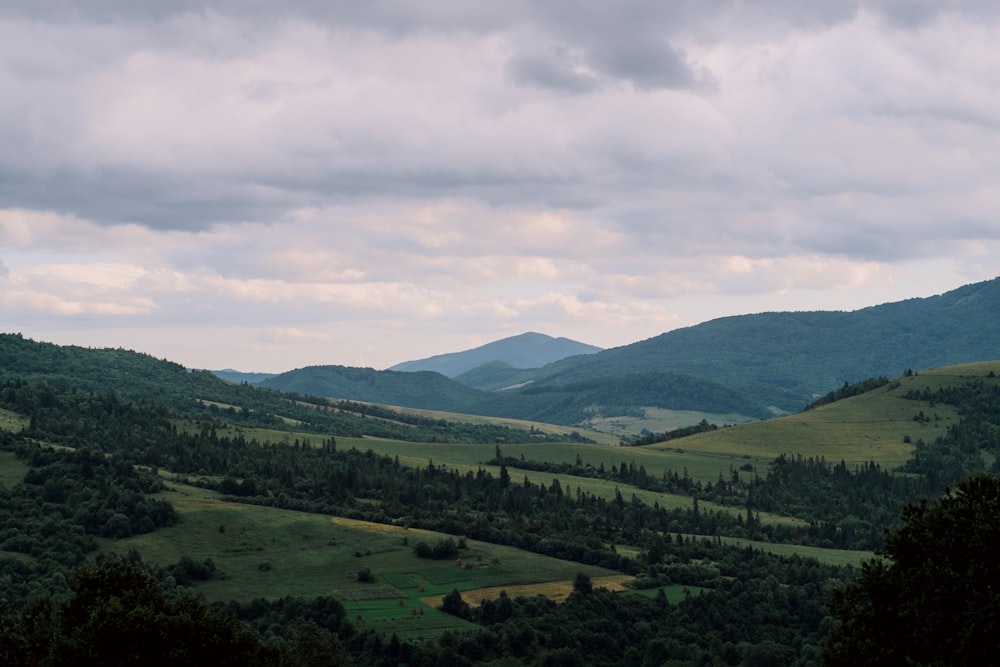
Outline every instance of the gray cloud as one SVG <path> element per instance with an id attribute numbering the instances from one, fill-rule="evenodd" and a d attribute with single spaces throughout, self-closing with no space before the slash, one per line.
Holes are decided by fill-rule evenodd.
<path id="1" fill-rule="evenodd" d="M 917 264 L 977 277 L 997 271 L 995 174 L 1000 170 L 993 3 L 684 0 L 677 2 L 360 2 L 221 0 L 163 3 L 98 0 L 90 2 L 0 2 L 0 231 L 21 256 L 8 262 L 3 311 L 123 321 L 181 326 L 191 315 L 252 329 L 256 341 L 341 340 L 345 321 L 367 321 L 364 339 L 411 327 L 456 331 L 481 321 L 485 333 L 524 322 L 573 322 L 648 335 L 692 319 L 711 294 L 768 294 L 931 279 L 932 270 L 896 278 L 896 268 Z M 87 262 L 106 267 L 90 275 Z"/>
<path id="2" fill-rule="evenodd" d="M 539 86 L 561 92 L 580 93 L 591 91 L 599 87 L 599 80 L 592 74 L 582 70 L 582 59 L 573 55 L 565 47 L 554 47 L 547 52 L 521 53 L 515 55 L 508 65 L 512 78 L 519 83 Z"/>
<path id="3" fill-rule="evenodd" d="M 602 65 L 610 73 L 620 78 L 630 81 L 638 87 L 649 89 L 662 87 L 669 88 L 690 88 L 697 84 L 698 78 L 682 52 L 669 44 L 659 40 L 647 39 L 645 40 L 632 40 L 626 43 L 615 44 L 607 48 L 597 50 L 595 60 Z"/>

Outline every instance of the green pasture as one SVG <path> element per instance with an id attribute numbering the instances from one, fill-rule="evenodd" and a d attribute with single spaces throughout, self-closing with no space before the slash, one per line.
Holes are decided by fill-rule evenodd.
<path id="1" fill-rule="evenodd" d="M 649 406 L 641 408 L 645 415 L 641 417 L 623 416 L 592 418 L 587 423 L 587 427 L 613 436 L 614 441 L 607 444 L 616 444 L 622 437 L 636 435 L 645 430 L 654 433 L 663 433 L 697 424 L 703 420 L 716 425 L 736 424 L 754 421 L 752 417 L 735 413 L 712 413 L 688 410 L 675 410 Z"/>
<path id="2" fill-rule="evenodd" d="M 510 444 L 500 445 L 502 456 L 533 461 L 572 464 L 579 460 L 582 464 L 610 470 L 611 466 L 634 465 L 637 469 L 642 466 L 650 476 L 659 477 L 669 470 L 681 475 L 686 472 L 691 478 L 714 483 L 721 473 L 728 478 L 730 468 L 750 463 L 763 471 L 774 457 L 747 455 L 740 451 L 702 451 L 686 448 L 689 438 L 670 441 L 670 447 L 612 447 L 583 443 L 557 443 Z M 424 467 L 430 459 L 436 465 L 463 466 L 462 470 L 475 469 L 495 456 L 495 445 L 477 445 L 458 443 L 413 443 L 371 438 L 338 441 L 338 447 L 354 446 L 363 451 L 370 449 L 381 455 L 398 456 L 404 465 Z"/>
<path id="3" fill-rule="evenodd" d="M 912 456 L 913 443 L 918 439 L 931 440 L 944 433 L 958 418 L 957 412 L 950 406 L 906 399 L 904 395 L 908 390 L 939 386 L 945 379 L 925 374 L 900 379 L 899 386 L 888 385 L 872 392 L 838 401 L 803 413 L 725 428 L 712 432 L 693 435 L 680 441 L 649 446 L 653 450 L 681 446 L 687 452 L 708 455 L 740 455 L 768 461 L 782 454 L 822 457 L 833 464 L 842 460 L 851 466 L 871 461 L 888 468 L 900 466 Z M 913 418 L 921 412 L 931 421 L 917 422 Z M 912 443 L 903 442 L 907 435 Z"/>
<path id="4" fill-rule="evenodd" d="M 831 549 L 811 546 L 788 544 L 776 544 L 739 538 L 721 537 L 723 544 L 744 547 L 749 546 L 770 553 L 781 556 L 790 556 L 797 555 L 804 558 L 811 558 L 828 565 L 844 565 L 859 566 L 862 561 L 874 558 L 874 553 L 869 551 L 857 551 L 838 549 Z"/>
<path id="5" fill-rule="evenodd" d="M 961 364 L 923 371 L 906 380 L 927 382 L 929 387 L 936 382 L 951 385 L 958 383 L 970 378 L 978 378 L 989 379 L 994 382 L 1000 381 L 996 376 L 1000 376 L 1000 360 Z M 992 372 L 993 377 L 989 377 Z"/>
<path id="6" fill-rule="evenodd" d="M 603 429 L 594 429 L 583 426 L 567 426 L 510 418 L 494 417 L 393 406 L 388 406 L 395 410 L 404 414 L 418 415 L 436 419 L 475 424 L 492 424 L 506 426 L 515 429 L 528 430 L 532 429 L 548 435 L 560 435 L 576 431 L 581 435 L 603 445 L 617 445 L 620 441 L 620 437 Z"/>
<path id="7" fill-rule="evenodd" d="M 439 561 L 416 558 L 411 548 L 420 539 L 432 543 L 445 535 L 431 532 L 273 508 L 225 502 L 210 491 L 169 482 L 170 490 L 163 495 L 175 505 L 181 517 L 180 524 L 150 533 L 101 544 L 103 550 L 123 553 L 134 548 L 151 564 L 169 566 L 185 555 L 200 562 L 210 558 L 216 566 L 216 577 L 194 585 L 208 600 L 249 600 L 257 598 L 334 596 L 344 604 L 352 620 L 376 624 L 379 628 L 405 636 L 426 636 L 468 626 L 464 621 L 441 613 L 421 599 L 431 596 L 482 588 L 571 580 L 580 571 L 594 578 L 614 574 L 607 569 L 559 560 L 506 547 L 469 540 L 458 560 Z M 358 572 L 367 567 L 375 577 L 374 583 L 358 582 Z"/>

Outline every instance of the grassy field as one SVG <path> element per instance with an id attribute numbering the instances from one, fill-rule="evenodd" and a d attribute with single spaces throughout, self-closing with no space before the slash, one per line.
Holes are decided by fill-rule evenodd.
<path id="1" fill-rule="evenodd" d="M 618 436 L 590 431 L 582 432 L 588 437 L 599 438 L 601 444 L 560 443 L 501 444 L 503 456 L 569 464 L 579 462 L 606 469 L 626 463 L 644 467 L 649 475 L 658 476 L 669 470 L 707 483 L 716 481 L 721 474 L 727 478 L 731 469 L 749 466 L 763 473 L 772 459 L 782 454 L 822 457 L 831 462 L 845 461 L 849 466 L 871 461 L 893 469 L 911 457 L 913 442 L 921 438 L 928 440 L 944 433 L 958 418 L 953 408 L 903 398 L 908 390 L 939 387 L 973 376 L 985 376 L 991 371 L 1000 370 L 1000 363 L 957 366 L 916 374 L 867 394 L 846 399 L 807 412 L 769 420 L 743 423 L 661 444 L 626 448 L 617 446 Z M 482 466 L 495 455 L 494 445 L 397 442 L 376 438 L 337 438 L 339 448 L 373 449 L 376 453 L 398 457 L 405 466 L 425 466 L 428 460 L 464 471 Z M 302 432 L 232 427 L 219 435 L 242 433 L 246 438 L 275 442 L 314 441 L 317 445 L 322 437 Z M 401 408 L 404 412 L 440 418 L 501 423 L 519 427 L 533 427 L 546 432 L 565 432 L 567 427 Z M 706 418 L 705 414 L 663 410 L 654 415 L 664 421 L 664 430 Z M 714 415 L 713 423 L 729 423 L 734 415 Z M 917 422 L 912 418 L 922 410 L 931 421 Z"/>
<path id="2" fill-rule="evenodd" d="M 454 590 L 467 591 L 546 586 L 571 580 L 580 571 L 596 580 L 617 574 L 606 569 L 569 562 L 470 540 L 459 561 L 419 559 L 413 554 L 412 545 L 421 540 L 432 542 L 443 536 L 430 532 L 272 508 L 223 502 L 212 492 L 171 482 L 166 498 L 175 504 L 182 518 L 178 525 L 128 539 L 104 542 L 102 549 L 122 553 L 134 547 L 155 565 L 170 565 L 186 555 L 200 562 L 211 557 L 219 575 L 195 587 L 210 600 L 247 600 L 264 597 L 333 595 L 345 605 L 352 620 L 372 625 L 404 637 L 431 636 L 447 630 L 469 627 L 466 622 L 438 611 L 433 600 Z M 360 583 L 357 574 L 366 567 L 375 575 L 375 583 Z"/>
<path id="3" fill-rule="evenodd" d="M 774 419 L 725 428 L 718 431 L 694 435 L 681 441 L 684 452 L 723 456 L 737 453 L 759 459 L 769 460 L 781 454 L 825 457 L 827 461 L 857 464 L 873 461 L 885 467 L 893 468 L 903 464 L 912 454 L 913 445 L 905 442 L 904 438 L 930 440 L 944 433 L 958 418 L 957 412 L 949 406 L 905 399 L 905 392 L 927 388 L 932 389 L 955 380 L 954 374 L 935 374 L 931 372 L 900 379 L 898 386 L 888 385 L 869 393 L 849 398 L 802 413 Z M 918 423 L 913 419 L 922 410 L 929 422 Z M 673 443 L 651 446 L 651 448 L 669 450 Z"/>
<path id="4" fill-rule="evenodd" d="M 862 561 L 874 558 L 874 553 L 867 551 L 856 551 L 789 544 L 778 544 L 735 538 L 722 537 L 721 539 L 724 544 L 744 547 L 749 546 L 775 555 L 786 556 L 797 555 L 804 558 L 812 558 L 822 563 L 833 565 L 846 565 L 859 566 Z"/>
<path id="5" fill-rule="evenodd" d="M 634 464 L 636 468 L 643 466 L 649 475 L 657 477 L 670 470 L 682 475 L 686 469 L 691 478 L 715 482 L 720 473 L 727 477 L 730 466 L 738 467 L 749 462 L 763 470 L 774 457 L 746 455 L 739 451 L 700 451 L 686 448 L 689 439 L 671 441 L 671 447 L 613 447 L 581 443 L 506 444 L 501 446 L 502 456 L 520 459 L 570 464 L 577 462 L 597 468 Z M 355 446 L 362 451 L 370 449 L 380 454 L 399 457 L 402 464 L 413 466 L 426 466 L 428 459 L 436 464 L 460 465 L 472 469 L 495 457 L 495 445 L 488 445 L 412 443 L 368 438 L 359 440 L 338 440 L 338 447 Z"/>
<path id="6" fill-rule="evenodd" d="M 460 560 L 436 561 L 415 558 L 411 546 L 418 540 L 433 542 L 441 536 L 434 533 L 313 514 L 224 502 L 216 493 L 170 481 L 166 496 L 177 508 L 182 520 L 179 525 L 124 540 L 102 542 L 102 549 L 123 552 L 135 547 L 151 563 L 167 566 L 186 556 L 201 561 L 211 557 L 218 576 L 195 587 L 210 600 L 248 600 L 258 597 L 333 595 L 345 605 L 352 620 L 409 638 L 432 636 L 471 625 L 436 609 L 442 596 L 457 588 L 472 605 L 506 590 L 510 596 L 542 594 L 559 600 L 569 594 L 576 572 L 585 572 L 597 586 L 620 588 L 627 577 L 615 572 L 474 541 L 460 555 Z M 777 419 L 740 424 L 662 444 L 640 447 L 618 447 L 617 436 L 604 435 L 601 444 L 559 443 L 501 444 L 502 455 L 519 459 L 605 467 L 631 465 L 657 477 L 670 470 L 709 483 L 737 468 L 741 475 L 765 474 L 771 460 L 781 454 L 823 457 L 828 461 L 855 464 L 873 460 L 891 469 L 909 458 L 913 445 L 903 440 L 933 439 L 959 418 L 951 407 L 904 399 L 906 391 L 937 388 L 966 378 L 1000 371 L 1000 363 L 952 367 L 899 379 L 899 383 L 803 413 Z M 495 445 L 418 443 L 369 438 L 337 438 L 338 449 L 356 448 L 398 458 L 405 466 L 426 466 L 428 461 L 463 473 L 483 468 L 497 476 L 500 468 L 484 464 L 496 454 Z M 512 465 L 508 469 L 515 483 L 523 479 L 548 485 L 557 476 L 565 492 L 579 490 L 610 499 L 617 493 L 668 508 L 692 506 L 692 497 L 655 493 L 608 480 L 521 470 Z M 797 554 L 827 563 L 856 565 L 873 554 L 722 538 L 725 543 L 748 545 L 780 555 Z M 219 434 L 273 442 L 321 442 L 325 437 L 296 430 L 255 429 L 232 426 L 219 429 Z M 22 479 L 28 467 L 9 453 L 0 453 L 0 484 L 13 485 Z M 25 424 L 22 416 L 0 409 L 0 429 L 19 430 Z M 804 524 L 796 519 L 761 513 L 764 523 Z M 700 509 L 741 513 L 743 508 L 725 508 L 701 501 Z M 544 425 L 493 419 L 461 417 L 538 428 Z M 366 568 L 376 577 L 373 583 L 358 582 L 358 572 Z M 685 595 L 681 587 L 667 587 L 668 599 L 677 600 Z M 615 545 L 621 554 L 639 554 L 639 548 Z M 459 418 L 453 414 L 412 411 L 442 418 Z M 201 428 L 188 420 L 177 428 Z M 553 432 L 565 432 L 566 427 L 545 426 Z M 929 421 L 913 420 L 921 410 Z M 634 594 L 656 595 L 656 589 Z"/>
<path id="7" fill-rule="evenodd" d="M 697 424 L 703 420 L 719 425 L 743 423 L 754 420 L 754 418 L 735 413 L 720 414 L 686 410 L 676 410 L 654 407 L 643 407 L 644 417 L 621 416 L 601 418 L 593 418 L 586 424 L 591 428 L 601 432 L 605 432 L 614 437 L 616 443 L 624 436 L 636 435 L 645 430 L 654 433 L 662 433 Z"/>

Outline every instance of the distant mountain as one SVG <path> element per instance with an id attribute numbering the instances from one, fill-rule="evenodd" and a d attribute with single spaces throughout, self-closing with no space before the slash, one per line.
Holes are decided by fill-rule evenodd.
<path id="1" fill-rule="evenodd" d="M 438 355 L 423 359 L 403 362 L 387 370 L 404 372 L 425 371 L 434 371 L 446 376 L 453 378 L 485 364 L 501 362 L 515 369 L 534 369 L 565 358 L 577 355 L 586 355 L 599 352 L 601 348 L 565 338 L 556 338 L 540 333 L 530 332 L 506 338 L 472 349 L 460 352 Z"/>
<path id="2" fill-rule="evenodd" d="M 753 314 L 722 318 L 588 356 L 559 360 L 520 379 L 538 387 L 653 372 L 674 372 L 717 382 L 787 411 L 797 411 L 814 398 L 846 383 L 882 375 L 893 377 L 908 369 L 918 370 L 962 363 L 1000 359 L 1000 278 L 963 287 L 937 296 L 884 304 L 850 312 L 789 312 Z"/>
<path id="3" fill-rule="evenodd" d="M 765 417 L 777 411 L 796 412 L 818 397 L 844 385 L 877 376 L 896 377 L 908 369 L 916 371 L 971 362 L 1000 360 L 1000 278 L 963 287 L 937 296 L 889 303 L 849 312 L 786 312 L 753 314 L 721 318 L 606 351 L 578 354 L 532 369 L 539 358 L 523 352 L 555 345 L 564 353 L 583 344 L 529 333 L 464 352 L 423 360 L 456 375 L 461 382 L 434 371 L 380 371 L 339 366 L 315 366 L 277 375 L 252 388 L 225 382 L 207 372 L 190 372 L 176 364 L 118 350 L 89 350 L 35 343 L 14 335 L 0 335 L 0 373 L 99 391 L 112 390 L 136 398 L 157 398 L 188 410 L 202 410 L 206 404 L 244 406 L 263 399 L 272 402 L 271 413 L 284 414 L 266 388 L 356 401 L 573 424 L 592 417 L 637 416 L 648 407 Z M 416 369 L 418 361 L 396 366 Z"/>
<path id="4" fill-rule="evenodd" d="M 424 371 L 409 373 L 330 365 L 302 368 L 277 375 L 261 382 L 260 386 L 283 391 L 325 397 L 435 410 L 447 410 L 481 401 L 486 396 L 483 392 L 467 386 L 434 372 Z"/>

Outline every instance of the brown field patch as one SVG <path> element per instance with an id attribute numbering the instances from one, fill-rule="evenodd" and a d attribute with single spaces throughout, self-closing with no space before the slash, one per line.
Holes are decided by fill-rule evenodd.
<path id="1" fill-rule="evenodd" d="M 492 600 L 498 598 L 501 592 L 506 592 L 509 597 L 527 597 L 537 595 L 541 595 L 558 603 L 564 602 L 573 590 L 573 580 L 568 579 L 531 584 L 486 587 L 461 592 L 463 600 L 472 606 L 478 606 L 485 600 Z M 632 580 L 633 576 L 625 575 L 608 575 L 592 578 L 592 582 L 595 588 L 604 588 L 615 592 L 625 590 L 625 582 Z M 435 595 L 420 598 L 421 602 L 435 608 L 441 605 L 444 596 Z"/>

